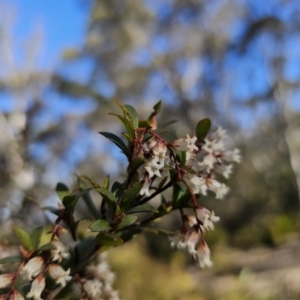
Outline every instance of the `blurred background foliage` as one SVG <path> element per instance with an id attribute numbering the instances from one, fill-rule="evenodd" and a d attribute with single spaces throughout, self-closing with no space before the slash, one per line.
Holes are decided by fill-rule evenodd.
<path id="1" fill-rule="evenodd" d="M 273 258 L 273 264 L 266 259 L 265 271 L 271 266 L 283 276 L 293 268 L 300 270 L 299 260 L 293 260 L 299 247 L 300 151 L 300 33 L 300 2 L 291 0 L 254 1 L 250 0 L 213 1 L 191 0 L 144 0 L 108 1 L 102 0 L 74 1 L 74 5 L 86 16 L 85 39 L 80 46 L 67 48 L 62 52 L 60 61 L 50 69 L 38 67 L 36 63 L 42 43 L 41 33 L 36 29 L 20 46 L 13 31 L 14 21 L 7 6 L 0 8 L 7 12 L 0 22 L 0 206 L 2 252 L 10 238 L 10 223 L 19 222 L 29 228 L 52 221 L 50 215 L 45 216 L 36 203 L 43 205 L 59 201 L 53 193 L 56 182 L 61 181 L 72 184 L 76 181 L 73 172 L 87 175 L 100 183 L 108 173 L 114 179 L 125 172 L 126 162 L 115 147 L 98 135 L 98 131 L 122 132 L 121 126 L 105 112 L 116 110 L 113 99 L 134 105 L 142 118 L 147 117 L 156 101 L 163 99 L 164 108 L 160 117 L 160 125 L 175 118 L 179 122 L 168 128 L 179 136 L 191 133 L 197 121 L 204 117 L 211 118 L 215 127 L 220 124 L 229 131 L 229 143 L 241 149 L 243 160 L 228 183 L 232 191 L 225 201 L 214 200 L 211 196 L 202 200 L 203 205 L 222 217 L 215 232 L 209 233 L 207 239 L 212 248 L 215 267 L 210 271 L 195 270 L 188 259 L 169 249 L 168 242 L 159 237 L 146 236 L 112 251 L 111 260 L 118 277 L 118 286 L 124 299 L 236 299 L 280 299 L 289 297 L 300 298 L 300 290 L 280 279 L 276 289 L 255 288 L 260 268 L 251 257 L 255 257 L 257 249 L 266 249 Z M 179 226 L 178 220 L 171 217 L 161 225 L 174 230 Z M 267 271 L 259 282 L 275 281 Z M 277 263 L 287 252 L 291 258 L 286 264 Z M 219 291 L 213 287 L 209 280 L 219 284 Z M 238 263 L 238 257 L 247 257 Z"/>

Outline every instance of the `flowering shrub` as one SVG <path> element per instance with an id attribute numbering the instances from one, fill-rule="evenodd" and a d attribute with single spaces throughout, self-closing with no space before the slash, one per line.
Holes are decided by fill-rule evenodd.
<path id="1" fill-rule="evenodd" d="M 41 245 L 42 227 L 37 228 L 30 234 L 15 225 L 13 229 L 20 239 L 20 256 L 3 258 L 0 263 L 19 263 L 17 270 L 13 273 L 0 275 L 0 299 L 60 299 L 66 295 L 73 299 L 119 299 L 118 293 L 111 287 L 115 276 L 110 270 L 103 252 L 127 242 L 135 235 L 144 231 L 164 234 L 168 236 L 172 247 L 186 249 L 195 261 L 202 267 L 211 266 L 210 251 L 204 239 L 205 230 L 214 229 L 214 222 L 219 221 L 219 217 L 199 204 L 199 199 L 210 191 L 214 193 L 216 198 L 221 199 L 228 193 L 228 187 L 216 179 L 216 172 L 228 178 L 232 170 L 231 162 L 240 162 L 239 150 L 226 150 L 224 142 L 225 132 L 220 126 L 215 132 L 209 133 L 211 125 L 209 118 L 199 121 L 192 136 L 188 136 L 167 142 L 163 137 L 164 130 L 158 129 L 156 118 L 161 106 L 159 101 L 148 120 L 139 120 L 135 109 L 131 106 L 118 104 L 122 111 L 121 115 L 114 114 L 123 124 L 126 130 L 123 136 L 127 142 L 112 133 L 99 132 L 105 137 L 112 141 L 128 159 L 127 175 L 123 183 L 115 181 L 111 186 L 108 176 L 101 185 L 86 176 L 78 176 L 78 185 L 72 192 L 65 184 L 59 183 L 56 189 L 62 203 L 57 207 L 44 207 L 57 216 L 55 223 L 49 233 L 49 243 Z M 150 226 L 153 221 L 175 210 L 179 210 L 183 226 L 175 233 Z M 83 237 L 78 234 L 80 220 L 75 219 L 74 212 L 79 201 L 85 202 L 93 218 L 88 229 L 90 233 Z M 74 242 L 72 246 L 66 247 L 61 240 L 62 231 L 70 231 Z M 92 188 L 102 196 L 100 207 L 96 207 L 89 194 Z M 160 205 L 155 207 L 149 203 L 156 196 L 160 196 Z M 168 189 L 173 189 L 170 199 L 162 194 Z M 188 208 L 194 214 L 185 214 Z"/>

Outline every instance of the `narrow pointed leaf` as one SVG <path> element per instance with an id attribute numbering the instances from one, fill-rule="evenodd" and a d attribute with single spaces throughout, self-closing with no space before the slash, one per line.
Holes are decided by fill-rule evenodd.
<path id="1" fill-rule="evenodd" d="M 112 133 L 106 132 L 98 132 L 102 135 L 111 141 L 118 147 L 119 147 L 124 154 L 128 157 L 129 155 L 128 149 L 126 145 L 121 138 Z"/>
<path id="2" fill-rule="evenodd" d="M 82 197 L 84 195 L 89 192 L 90 189 L 86 189 L 86 190 L 80 192 L 76 194 L 72 195 L 65 196 L 63 200 L 63 204 L 67 210 L 74 211 L 76 206 L 78 202 Z"/>
<path id="3" fill-rule="evenodd" d="M 85 175 L 80 175 L 80 179 L 81 178 L 90 182 L 91 184 L 95 189 L 100 188 L 102 187 L 98 184 L 98 183 L 87 176 Z"/>
<path id="4" fill-rule="evenodd" d="M 117 114 L 111 113 L 110 114 L 115 116 L 121 120 L 123 124 L 126 129 L 128 134 L 133 141 L 135 135 L 134 132 L 133 124 L 129 120 L 122 116 Z"/>
<path id="5" fill-rule="evenodd" d="M 45 251 L 51 250 L 55 250 L 57 249 L 55 245 L 51 243 L 48 243 L 43 245 L 37 250 L 42 252 Z"/>
<path id="6" fill-rule="evenodd" d="M 39 227 L 35 229 L 34 230 L 30 236 L 31 242 L 34 250 L 38 249 L 41 239 L 43 232 L 43 227 L 41 227 L 43 226 Z"/>
<path id="7" fill-rule="evenodd" d="M 1 259 L 0 260 L 0 264 L 13 263 L 19 263 L 23 261 L 23 258 L 21 257 L 15 256 L 11 256 L 9 257 L 5 257 Z"/>
<path id="8" fill-rule="evenodd" d="M 110 191 L 108 189 L 102 188 L 97 188 L 96 190 L 106 199 L 117 203 L 117 199 L 115 195 Z"/>
<path id="9" fill-rule="evenodd" d="M 134 207 L 128 211 L 128 214 L 134 213 L 145 212 L 158 212 L 156 208 L 148 204 L 145 204 L 141 205 Z"/>
<path id="10" fill-rule="evenodd" d="M 17 225 L 13 225 L 13 229 L 14 231 L 18 236 L 21 241 L 22 245 L 29 251 L 33 250 L 33 247 L 30 236 L 26 231 L 21 228 L 16 226 Z"/>
<path id="11" fill-rule="evenodd" d="M 124 106 L 129 114 L 131 119 L 132 123 L 134 129 L 137 129 L 139 125 L 138 116 L 137 112 L 136 112 L 135 108 L 129 105 L 124 105 Z"/>

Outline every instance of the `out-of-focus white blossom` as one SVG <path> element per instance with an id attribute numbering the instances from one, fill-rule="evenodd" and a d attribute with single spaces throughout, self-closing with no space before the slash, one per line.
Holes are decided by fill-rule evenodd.
<path id="1" fill-rule="evenodd" d="M 203 177 L 197 176 L 197 174 L 188 173 L 183 176 L 183 179 L 186 183 L 192 190 L 194 194 L 202 193 L 200 194 L 205 195 L 207 194 L 207 187 L 205 181 L 205 180 Z"/>
<path id="2" fill-rule="evenodd" d="M 102 293 L 101 291 L 102 287 L 102 283 L 97 279 L 93 279 L 95 280 L 88 280 L 83 284 L 83 288 L 88 296 L 89 297 L 95 299 L 93 298 L 97 298 L 101 297 Z"/>
<path id="3" fill-rule="evenodd" d="M 214 224 L 212 223 L 219 221 L 220 219 L 219 217 L 214 215 L 214 212 L 210 212 L 208 209 L 204 208 L 197 208 L 196 211 L 197 218 L 201 221 L 203 228 L 211 229 L 212 231 L 214 228 Z"/>
<path id="4" fill-rule="evenodd" d="M 43 274 L 41 274 L 35 278 L 31 285 L 31 289 L 29 293 L 27 294 L 27 298 L 32 298 L 35 300 L 42 300 L 41 295 L 41 294 L 45 287 L 45 278 Z"/>
<path id="5" fill-rule="evenodd" d="M 178 139 L 173 142 L 173 146 L 178 150 L 181 151 L 185 151 L 190 152 L 197 151 L 198 149 L 198 148 L 195 144 L 197 140 L 197 137 L 190 138 L 190 137 L 187 133 L 186 138 L 182 138 Z"/>
<path id="6" fill-rule="evenodd" d="M 226 165 L 222 164 L 223 165 L 216 165 L 214 169 L 216 172 L 221 174 L 227 179 L 229 178 L 232 172 L 233 165 L 232 167 L 231 163 L 230 165 Z"/>
<path id="7" fill-rule="evenodd" d="M 57 248 L 55 250 L 51 250 L 51 255 L 52 261 L 56 261 L 61 262 L 61 261 L 63 258 L 67 258 L 69 255 L 69 253 L 65 251 L 65 247 L 64 246 L 61 242 L 57 240 L 53 240 L 51 243 Z"/>
<path id="8" fill-rule="evenodd" d="M 140 195 L 150 196 L 150 192 L 149 190 L 151 182 L 151 180 L 147 177 L 146 176 L 142 189 L 140 191 Z"/>
<path id="9" fill-rule="evenodd" d="M 43 258 L 40 256 L 36 256 L 28 261 L 28 262 L 23 268 L 21 272 L 27 277 L 27 279 L 31 280 L 43 271 L 45 266 Z"/>
<path id="10" fill-rule="evenodd" d="M 25 300 L 25 299 L 17 290 L 13 290 L 11 294 L 10 293 L 10 298 L 8 299 L 13 300 Z"/>
<path id="11" fill-rule="evenodd" d="M 15 277 L 15 273 L 10 273 L 12 274 L 6 274 L 0 275 L 0 286 L 1 290 L 3 288 L 9 287 L 12 283 Z"/>
<path id="12" fill-rule="evenodd" d="M 233 162 L 231 161 L 239 163 L 241 162 L 240 150 L 239 149 L 235 149 L 233 150 L 227 150 L 222 153 L 221 156 L 222 159 L 227 162 Z"/>
<path id="13" fill-rule="evenodd" d="M 210 259 L 210 251 L 205 241 L 203 239 L 199 244 L 196 251 L 196 257 L 201 268 L 206 267 L 204 266 L 210 267 L 214 264 L 212 262 Z"/>
<path id="14" fill-rule="evenodd" d="M 228 193 L 229 189 L 225 184 L 221 183 L 216 180 L 211 178 L 207 178 L 206 180 L 206 184 L 209 190 L 210 190 L 216 194 L 216 198 L 219 199 L 223 199 L 224 196 Z"/>
<path id="15" fill-rule="evenodd" d="M 72 278 L 73 277 L 69 276 L 70 272 L 70 270 L 69 268 L 66 272 L 60 265 L 56 264 L 50 264 L 48 267 L 48 271 L 50 276 L 54 279 L 57 284 L 62 284 L 60 285 L 65 286 L 67 282 L 68 280 L 69 282 Z"/>

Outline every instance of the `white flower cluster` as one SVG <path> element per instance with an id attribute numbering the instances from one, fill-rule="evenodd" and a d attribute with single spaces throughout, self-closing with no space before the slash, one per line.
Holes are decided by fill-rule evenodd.
<path id="1" fill-rule="evenodd" d="M 188 135 L 184 138 L 178 139 L 169 144 L 174 148 L 185 153 L 186 161 L 185 165 L 190 171 L 183 175 L 183 180 L 190 188 L 194 194 L 198 194 L 207 195 L 207 191 L 210 190 L 216 194 L 216 198 L 221 199 L 228 193 L 229 189 L 225 184 L 218 181 L 213 177 L 215 173 L 221 174 L 228 179 L 232 171 L 232 164 L 229 162 L 240 162 L 240 155 L 238 149 L 230 150 L 226 150 L 224 142 L 226 135 L 226 131 L 219 127 L 216 131 L 212 133 L 200 143 L 196 145 L 197 137 L 191 137 Z M 151 141 L 152 146 L 148 148 L 150 157 L 145 159 L 144 169 L 145 171 L 141 179 L 145 182 L 140 192 L 140 195 L 150 196 L 150 188 L 152 181 L 156 178 L 162 177 L 162 172 L 175 167 L 174 160 L 171 160 L 166 143 L 159 140 L 154 143 L 155 137 Z"/>
<path id="2" fill-rule="evenodd" d="M 73 278 L 69 275 L 70 269 L 66 271 L 58 264 L 54 263 L 47 264 L 44 257 L 40 256 L 35 256 L 28 261 L 23 267 L 20 272 L 25 278 L 31 282 L 31 288 L 29 292 L 26 296 L 26 300 L 28 298 L 36 300 L 42 300 L 41 295 L 46 285 L 45 274 L 46 272 L 55 280 L 56 284 L 61 284 L 59 285 L 64 286 Z M 51 242 L 56 248 L 55 250 L 51 250 L 51 254 L 50 258 L 52 262 L 56 261 L 60 262 L 61 260 L 69 255 L 65 250 L 64 246 L 59 240 L 55 240 Z M 17 273 L 8 274 L 0 275 L 0 288 L 6 288 L 12 285 L 16 278 Z M 20 300 L 25 299 L 17 290 L 13 289 L 10 295 L 10 299 Z"/>
<path id="3" fill-rule="evenodd" d="M 219 217 L 215 216 L 213 212 L 211 212 L 205 208 L 196 208 L 196 216 L 194 215 L 185 216 L 185 220 L 182 228 L 180 232 L 176 235 L 170 238 L 171 246 L 180 249 L 187 249 L 189 253 L 198 262 L 201 267 L 207 266 L 209 267 L 213 265 L 210 259 L 210 251 L 203 237 L 203 232 L 207 229 L 214 229 L 214 224 L 212 223 L 219 221 Z"/>
<path id="4" fill-rule="evenodd" d="M 186 166 L 190 168 L 191 172 L 185 174 L 183 179 L 193 192 L 195 194 L 199 194 L 206 195 L 208 190 L 212 191 L 216 194 L 216 198 L 221 199 L 228 193 L 229 189 L 224 183 L 221 183 L 214 179 L 214 172 L 222 174 L 225 178 L 229 178 L 232 171 L 232 165 L 227 163 L 234 162 L 240 163 L 239 149 L 230 150 L 226 150 L 225 145 L 223 140 L 226 136 L 226 131 L 219 127 L 216 131 L 209 135 L 199 147 L 195 145 L 197 139 L 196 137 L 190 138 L 189 134 L 187 137 L 179 139 L 173 142 L 175 148 L 180 151 L 185 151 L 186 155 Z"/>
<path id="5" fill-rule="evenodd" d="M 101 299 L 120 300 L 119 296 L 117 291 L 113 289 L 112 285 L 115 279 L 115 274 L 111 271 L 107 261 L 106 253 L 102 253 L 97 256 L 96 261 L 97 259 L 97 264 L 91 265 L 86 267 L 86 279 L 82 279 L 82 286 L 85 293 L 88 297 L 88 299 Z"/>

